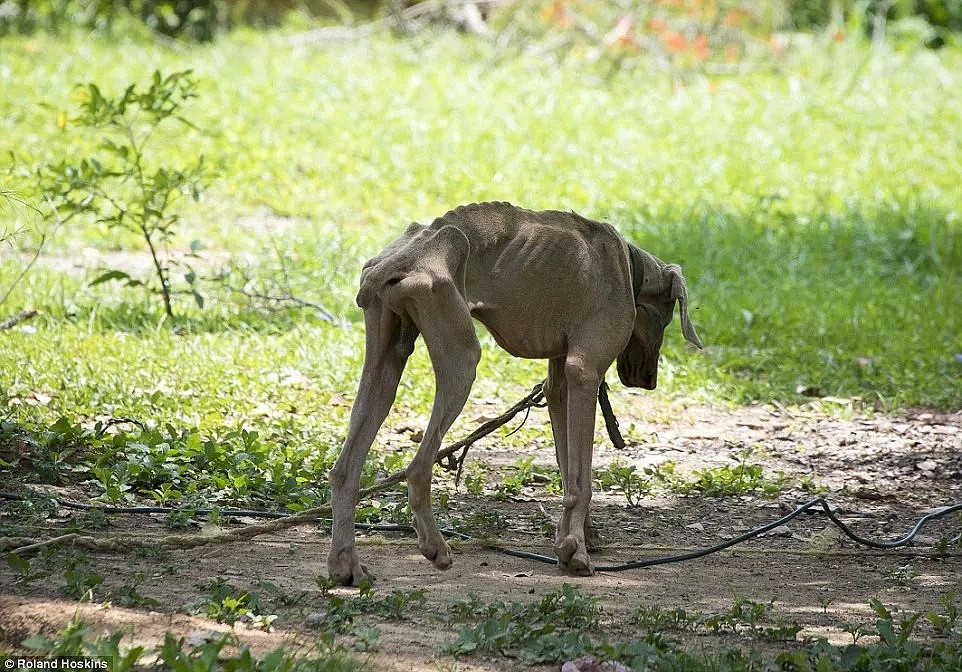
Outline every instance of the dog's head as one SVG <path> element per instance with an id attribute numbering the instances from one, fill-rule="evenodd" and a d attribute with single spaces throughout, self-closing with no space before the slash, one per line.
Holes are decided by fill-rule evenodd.
<path id="1" fill-rule="evenodd" d="M 620 380 L 626 386 L 654 390 L 657 384 L 658 359 L 666 327 L 672 321 L 676 300 L 679 305 L 682 331 L 685 338 L 699 348 L 703 346 L 689 318 L 687 287 L 679 266 L 664 264 L 651 255 L 631 246 L 632 272 L 634 276 L 636 315 L 631 336 L 626 347 L 617 358 L 617 369 Z"/>

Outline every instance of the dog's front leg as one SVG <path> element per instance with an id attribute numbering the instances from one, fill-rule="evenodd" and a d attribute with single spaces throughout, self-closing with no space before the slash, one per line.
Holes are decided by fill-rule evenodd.
<path id="1" fill-rule="evenodd" d="M 563 484 L 567 479 L 568 461 L 567 413 L 568 396 L 564 370 L 566 358 L 560 357 L 549 360 L 547 382 L 544 389 L 555 446 L 556 458 Z M 586 515 L 585 530 L 586 545 L 589 551 L 602 548 L 604 540 L 597 528 L 593 525 L 590 512 Z M 556 533 L 556 543 L 560 544 L 568 534 L 568 529 L 559 524 Z"/>
<path id="2" fill-rule="evenodd" d="M 558 357 L 549 360 L 547 381 L 544 390 L 555 447 L 556 459 L 564 486 L 567 493 L 568 471 L 568 429 L 567 425 L 568 409 L 568 397 L 567 382 L 565 378 L 565 357 Z M 569 516 L 564 515 L 556 528 L 556 544 L 560 547 L 568 533 Z"/>
<path id="3" fill-rule="evenodd" d="M 595 413 L 595 402 L 599 381 L 599 374 L 585 358 L 576 354 L 569 354 L 565 361 L 564 369 L 567 392 L 567 444 L 566 467 L 563 471 L 564 490 L 562 519 L 559 525 L 555 548 L 561 567 L 575 575 L 590 575 L 594 571 L 588 554 L 585 536 L 585 529 L 591 496 L 592 474 L 591 470 Z"/>

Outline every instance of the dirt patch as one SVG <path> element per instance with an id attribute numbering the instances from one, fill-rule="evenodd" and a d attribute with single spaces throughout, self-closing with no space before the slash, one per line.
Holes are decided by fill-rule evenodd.
<path id="1" fill-rule="evenodd" d="M 593 517 L 609 543 L 592 556 L 597 564 L 611 564 L 712 545 L 789 512 L 820 487 L 859 534 L 888 540 L 903 535 L 919 516 L 939 506 L 962 502 L 962 415 L 861 416 L 834 401 L 799 409 L 752 407 L 732 410 L 658 401 L 621 392 L 612 398 L 632 445 L 619 452 L 598 436 L 596 467 L 617 459 L 643 469 L 674 461 L 679 473 L 747 460 L 764 465 L 766 475 L 782 474 L 784 488 L 772 499 L 753 494 L 718 499 L 658 491 L 631 508 L 619 492 L 598 492 L 593 502 Z M 629 617 L 641 605 L 709 612 L 728 610 L 736 597 L 774 604 L 774 613 L 803 626 L 800 636 L 824 636 L 839 644 L 851 640 L 844 627 L 875 620 L 867 604 L 872 597 L 901 610 L 922 611 L 938 608 L 940 597 L 951 590 L 962 594 L 962 561 L 957 544 L 948 558 L 932 559 L 935 544 L 960 534 L 960 517 L 951 515 L 926 527 L 916 547 L 890 553 L 860 549 L 841 537 L 822 516 L 810 515 L 735 549 L 689 562 L 578 579 L 564 576 L 553 566 L 505 556 L 475 542 L 454 544 L 455 564 L 449 572 L 436 572 L 418 553 L 414 540 L 401 534 L 362 534 L 359 550 L 376 575 L 378 595 L 397 589 L 425 589 L 426 604 L 401 621 L 367 615 L 357 623 L 382 630 L 370 669 L 387 670 L 456 669 L 438 647 L 455 638 L 459 626 L 450 620 L 450 602 L 475 594 L 484 601 L 530 601 L 572 582 L 585 593 L 600 596 L 608 637 L 628 639 L 639 636 Z M 0 641 L 13 648 L 28 635 L 58 633 L 76 612 L 95 627 L 129 629 L 135 642 L 155 645 L 168 630 L 185 635 L 230 629 L 194 613 L 206 593 L 203 584 L 218 576 L 261 596 L 261 610 L 278 615 L 271 633 L 235 626 L 240 637 L 259 650 L 315 640 L 321 631 L 316 615 L 326 605 L 314 578 L 324 574 L 328 540 L 323 532 L 302 528 L 252 542 L 155 556 L 91 556 L 89 565 L 106 579 L 95 591 L 95 600 L 111 599 L 114 606 L 83 604 L 64 598 L 62 572 L 25 584 L 7 566 L 0 567 Z M 511 547 L 551 554 L 546 525 L 560 510 L 560 498 L 533 486 L 511 501 L 452 492 L 446 515 L 477 527 L 490 520 L 491 528 L 480 531 Z M 108 533 L 166 534 L 161 517 L 113 518 Z M 520 456 L 490 440 L 473 448 L 471 458 L 492 465 L 511 463 Z M 463 659 L 458 670 L 531 669 L 515 660 Z M 158 605 L 121 608 L 116 597 L 131 585 Z M 539 464 L 553 464 L 552 447 L 540 438 L 527 448 Z M 680 635 L 695 647 L 706 644 L 701 636 Z M 546 421 L 543 410 L 528 421 L 532 425 Z M 480 405 L 465 414 L 470 418 L 485 411 Z M 356 595 L 356 591 L 337 589 L 339 595 Z"/>

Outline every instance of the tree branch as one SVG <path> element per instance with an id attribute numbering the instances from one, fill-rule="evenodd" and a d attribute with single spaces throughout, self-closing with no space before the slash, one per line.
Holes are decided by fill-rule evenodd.
<path id="1" fill-rule="evenodd" d="M 0 321 L 0 331 L 10 329 L 21 323 L 34 317 L 39 313 L 36 309 L 25 309 L 19 313 L 6 319 L 7 320 Z"/>

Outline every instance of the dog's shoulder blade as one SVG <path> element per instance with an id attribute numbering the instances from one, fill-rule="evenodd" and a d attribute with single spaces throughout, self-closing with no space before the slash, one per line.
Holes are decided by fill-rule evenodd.
<path id="1" fill-rule="evenodd" d="M 473 248 L 486 249 L 497 247 L 512 237 L 519 226 L 519 222 L 528 212 L 505 202 L 487 202 L 459 206 L 433 221 L 430 228 L 438 230 L 448 226 L 454 226 L 465 235 Z"/>

